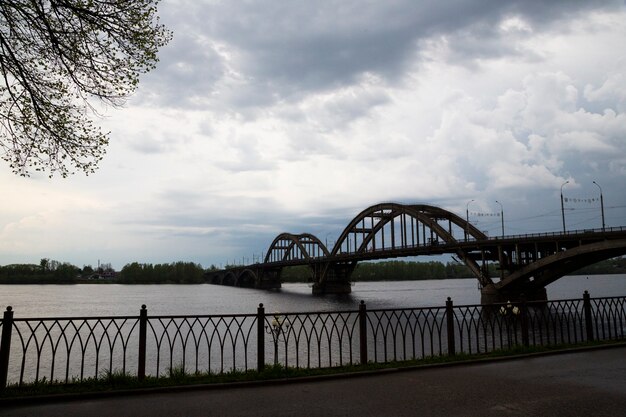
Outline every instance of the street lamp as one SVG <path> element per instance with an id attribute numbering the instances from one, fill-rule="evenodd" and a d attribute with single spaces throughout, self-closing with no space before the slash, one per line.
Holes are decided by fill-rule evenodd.
<path id="1" fill-rule="evenodd" d="M 495 202 L 500 205 L 501 211 L 500 213 L 501 221 L 502 236 L 504 239 L 505 234 L 504 227 L 504 221 L 503 206 L 500 202 L 496 200 Z"/>
<path id="2" fill-rule="evenodd" d="M 600 190 L 600 199 L 601 205 L 602 225 L 602 229 L 604 232 L 605 228 L 605 217 L 604 213 L 603 194 L 602 189 L 600 185 L 595 181 L 593 181 L 593 185 L 594 183 Z"/>
<path id="3" fill-rule="evenodd" d="M 565 181 L 561 186 L 560 198 L 561 202 L 562 219 L 563 231 L 565 234 L 566 230 L 565 222 L 564 209 L 564 205 L 563 190 L 563 186 L 564 186 L 569 183 L 569 181 Z"/>
<path id="4" fill-rule="evenodd" d="M 465 239 L 467 242 L 469 235 L 469 205 L 470 203 L 476 201 L 473 199 L 469 201 L 468 201 L 466 205 L 466 216 Z"/>
<path id="5" fill-rule="evenodd" d="M 288 332 L 290 325 L 289 323 L 285 323 L 286 317 L 282 318 L 279 314 L 275 314 L 270 326 L 265 324 L 265 329 L 266 333 L 272 335 L 273 342 L 274 346 L 274 364 L 277 365 L 278 363 L 278 347 L 279 341 L 286 343 L 288 337 L 286 333 Z"/>

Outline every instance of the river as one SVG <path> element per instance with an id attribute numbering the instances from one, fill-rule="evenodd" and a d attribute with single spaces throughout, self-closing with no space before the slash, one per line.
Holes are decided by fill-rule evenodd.
<path id="1" fill-rule="evenodd" d="M 259 303 L 264 303 L 267 312 L 287 312 L 355 310 L 362 299 L 366 302 L 369 309 L 440 306 L 444 304 L 447 297 L 451 297 L 456 305 L 480 303 L 480 295 L 475 279 L 450 279 L 448 280 L 365 282 L 358 282 L 353 285 L 351 294 L 342 296 L 335 295 L 313 296 L 309 284 L 285 284 L 280 291 L 266 291 L 205 284 L 195 285 L 127 285 L 105 284 L 51 285 L 0 285 L 0 308 L 12 306 L 16 317 L 61 317 L 127 315 L 138 315 L 142 303 L 147 305 L 149 315 L 189 315 L 255 313 Z M 581 298 L 584 291 L 588 290 L 592 297 L 626 296 L 626 274 L 613 275 L 575 276 L 564 277 L 547 287 L 549 300 Z"/>

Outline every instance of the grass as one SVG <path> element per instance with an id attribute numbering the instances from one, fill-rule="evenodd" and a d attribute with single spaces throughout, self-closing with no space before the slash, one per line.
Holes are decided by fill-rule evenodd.
<path id="1" fill-rule="evenodd" d="M 558 345 L 539 347 L 531 347 L 517 346 L 510 349 L 478 354 L 468 354 L 462 353 L 452 356 L 435 356 L 412 360 L 381 363 L 369 362 L 365 364 L 346 365 L 326 368 L 303 368 L 285 367 L 281 365 L 266 365 L 265 370 L 233 370 L 221 374 L 203 372 L 193 373 L 187 372 L 182 365 L 170 368 L 165 376 L 148 376 L 142 380 L 133 375 L 119 371 L 105 371 L 96 378 L 74 379 L 68 383 L 43 379 L 35 382 L 23 384 L 9 384 L 4 390 L 0 390 L 0 400 L 64 394 L 82 394 L 170 387 L 194 385 L 239 383 L 244 382 L 281 380 L 305 377 L 319 377 L 331 375 L 369 372 L 387 369 L 410 368 L 432 365 L 502 358 L 520 355 L 536 354 L 573 348 L 588 347 L 622 343 L 624 341 L 587 342 L 574 345 Z"/>

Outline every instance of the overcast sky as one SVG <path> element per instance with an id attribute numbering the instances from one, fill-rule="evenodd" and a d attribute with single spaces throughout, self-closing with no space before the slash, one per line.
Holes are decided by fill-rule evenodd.
<path id="1" fill-rule="evenodd" d="M 0 264 L 35 263 L 45 257 L 81 266 L 106 261 L 118 269 L 133 261 L 153 263 L 192 261 L 208 267 L 260 255 L 280 232 L 311 233 L 332 242 L 355 215 L 368 206 L 385 201 L 435 204 L 464 216 L 469 200 L 470 220 L 491 235 L 500 234 L 500 218 L 486 215 L 504 210 L 507 235 L 561 230 L 560 188 L 568 199 L 565 215 L 568 229 L 601 227 L 598 182 L 603 190 L 607 226 L 626 226 L 626 9 L 624 1 L 560 0 L 481 1 L 471 0 L 317 1 L 237 1 L 163 0 L 160 6 L 161 21 L 174 32 L 173 41 L 161 51 L 158 68 L 142 78 L 139 89 L 123 109 L 110 109 L 99 123 L 111 133 L 107 155 L 94 175 L 77 174 L 68 178 L 16 177 L 5 162 L 0 165 Z"/>

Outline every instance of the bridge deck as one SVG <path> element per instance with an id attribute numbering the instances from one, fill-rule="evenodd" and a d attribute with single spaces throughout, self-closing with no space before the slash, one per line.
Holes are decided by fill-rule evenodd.
<path id="1" fill-rule="evenodd" d="M 498 248 L 505 251 L 514 251 L 521 247 L 537 245 L 539 250 L 547 245 L 561 249 L 567 249 L 585 244 L 606 240 L 626 239 L 626 227 L 613 227 L 613 228 L 571 231 L 566 233 L 545 233 L 512 235 L 501 237 L 492 237 L 482 240 L 474 239 L 460 240 L 453 242 L 434 242 L 430 244 L 397 246 L 392 248 L 384 248 L 361 252 L 342 252 L 335 255 L 322 255 L 308 258 L 288 259 L 277 261 L 238 266 L 231 269 L 243 269 L 253 267 L 283 267 L 316 264 L 332 262 L 354 262 L 418 256 L 424 256 L 450 254 L 454 254 L 461 250 L 470 252 L 475 251 L 480 251 L 497 253 Z"/>

